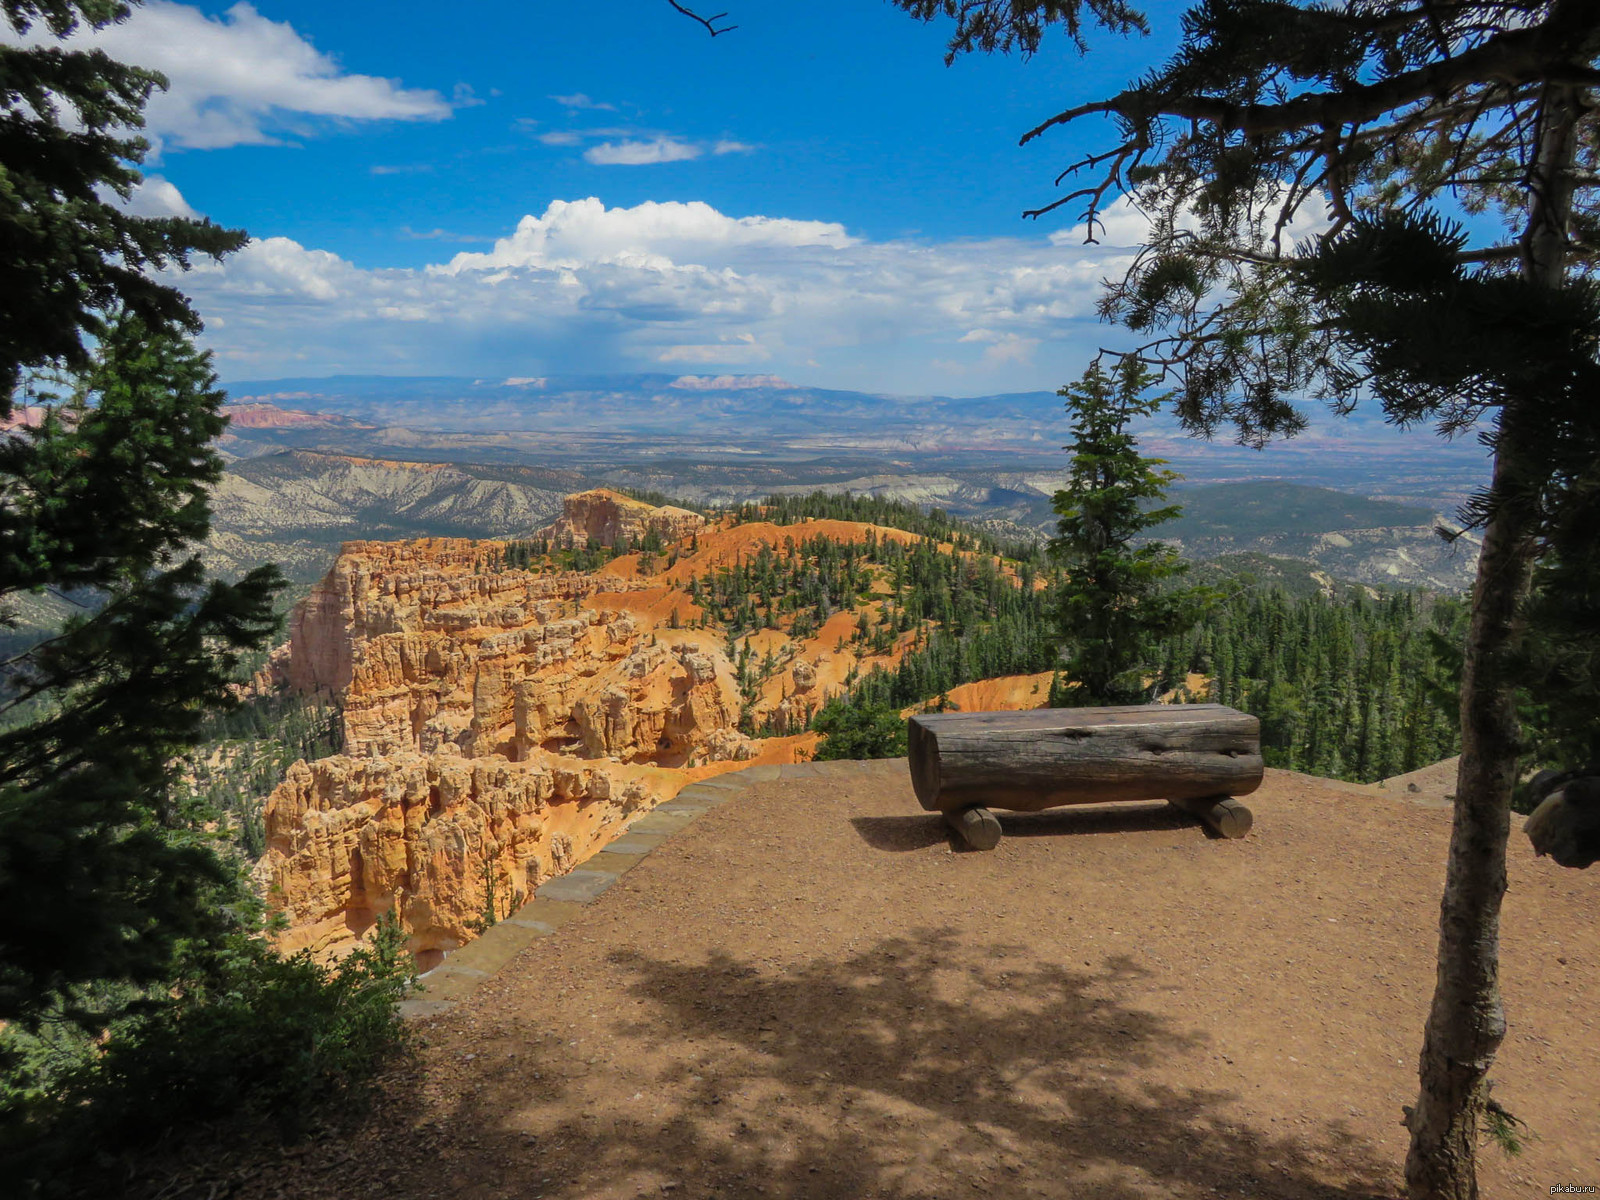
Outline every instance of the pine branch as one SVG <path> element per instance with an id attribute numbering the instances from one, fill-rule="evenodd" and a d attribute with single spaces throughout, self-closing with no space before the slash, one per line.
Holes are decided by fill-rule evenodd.
<path id="1" fill-rule="evenodd" d="M 1332 129 L 1364 124 L 1409 105 L 1454 95 L 1491 79 L 1508 88 L 1533 85 L 1600 86 L 1600 72 L 1586 64 L 1600 49 L 1600 32 L 1578 4 L 1561 5 L 1566 20 L 1555 18 L 1535 27 L 1503 33 L 1454 57 L 1437 61 L 1372 83 L 1300 95 L 1276 104 L 1243 104 L 1185 91 L 1161 92 L 1149 84 L 1132 87 L 1107 100 L 1084 104 L 1062 111 L 1025 133 L 1019 143 L 1024 145 L 1050 129 L 1090 115 L 1117 115 L 1139 129 L 1162 117 L 1205 122 L 1221 130 L 1256 138 L 1311 128 Z"/>

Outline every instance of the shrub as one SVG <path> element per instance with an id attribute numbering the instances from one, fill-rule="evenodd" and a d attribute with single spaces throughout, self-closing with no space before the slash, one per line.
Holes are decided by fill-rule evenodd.
<path id="1" fill-rule="evenodd" d="M 102 1046 L 51 1044 L 43 1035 L 7 1031 L 0 1102 L 0 1153 L 12 1178 L 23 1180 L 23 1195 L 50 1197 L 87 1194 L 96 1177 L 126 1170 L 151 1148 L 181 1140 L 196 1128 L 224 1122 L 271 1125 L 285 1138 L 298 1137 L 331 1103 L 362 1098 L 373 1075 L 405 1041 L 398 1004 L 415 977 L 397 921 L 383 920 L 373 940 L 331 967 L 317 963 L 307 952 L 281 957 L 258 938 L 240 938 L 196 968 L 196 976 L 149 1000 L 105 1034 Z"/>
<path id="2" fill-rule="evenodd" d="M 899 757 L 907 753 L 906 724 L 896 709 L 888 706 L 850 703 L 843 699 L 834 699 L 824 706 L 813 721 L 812 728 L 825 736 L 815 755 L 818 760 L 839 759 L 867 759 Z"/>

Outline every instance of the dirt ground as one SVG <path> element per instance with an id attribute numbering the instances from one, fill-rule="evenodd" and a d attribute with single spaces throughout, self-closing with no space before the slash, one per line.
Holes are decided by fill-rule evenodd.
<path id="1" fill-rule="evenodd" d="M 1449 812 L 1278 771 L 1251 800 L 1256 828 L 1244 841 L 1222 841 L 1160 804 L 1002 816 L 1006 837 L 993 853 L 966 852 L 914 801 L 903 762 L 756 786 L 670 839 L 573 922 L 536 944 L 455 1010 L 418 1025 L 422 1044 L 359 1126 L 229 1167 L 239 1196 L 608 1200 L 643 1196 L 863 1198 L 1040 1197 L 1386 1197 L 1398 1194 L 1421 1030 L 1431 987 Z M 1554 1184 L 1600 1185 L 1600 871 L 1571 872 L 1537 859 L 1515 832 L 1501 951 L 1510 1032 L 1494 1070 L 1496 1096 L 1532 1134 L 1520 1158 L 1486 1146 L 1480 1160 L 1485 1197 L 1548 1195 Z"/>

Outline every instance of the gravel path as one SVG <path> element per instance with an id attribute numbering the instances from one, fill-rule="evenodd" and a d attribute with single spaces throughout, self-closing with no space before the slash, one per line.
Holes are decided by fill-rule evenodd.
<path id="1" fill-rule="evenodd" d="M 229 1172 L 240 1196 L 608 1200 L 643 1196 L 863 1198 L 1040 1197 L 1364 1197 L 1397 1195 L 1422 1024 L 1430 991 L 1449 812 L 1277 771 L 1251 800 L 1256 829 L 1242 842 L 1219 840 L 1160 804 L 1002 816 L 1006 837 L 994 853 L 965 852 L 916 804 L 901 761 L 756 785 L 667 841 L 570 923 L 534 944 L 450 1012 L 417 1023 L 424 1044 L 363 1122 L 294 1150 L 234 1157 Z M 1600 871 L 1574 873 L 1537 859 L 1515 833 L 1502 947 L 1510 1033 L 1495 1070 L 1496 1096 L 1534 1135 L 1519 1159 L 1489 1147 L 1482 1156 L 1484 1196 L 1547 1195 L 1552 1184 L 1600 1184 Z"/>

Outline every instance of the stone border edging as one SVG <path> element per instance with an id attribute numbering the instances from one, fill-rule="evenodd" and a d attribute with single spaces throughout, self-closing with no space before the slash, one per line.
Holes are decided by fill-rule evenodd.
<path id="1" fill-rule="evenodd" d="M 735 798 L 751 785 L 784 779 L 849 774 L 862 767 L 877 768 L 882 759 L 870 762 L 834 761 L 758 765 L 691 783 L 675 796 L 624 827 L 616 837 L 570 871 L 543 883 L 517 912 L 495 924 L 476 939 L 449 954 L 442 964 L 420 977 L 416 991 L 399 1005 L 402 1017 L 415 1020 L 448 1012 L 511 961 L 517 954 L 573 919 L 665 840 L 692 823 L 705 812 Z"/>

